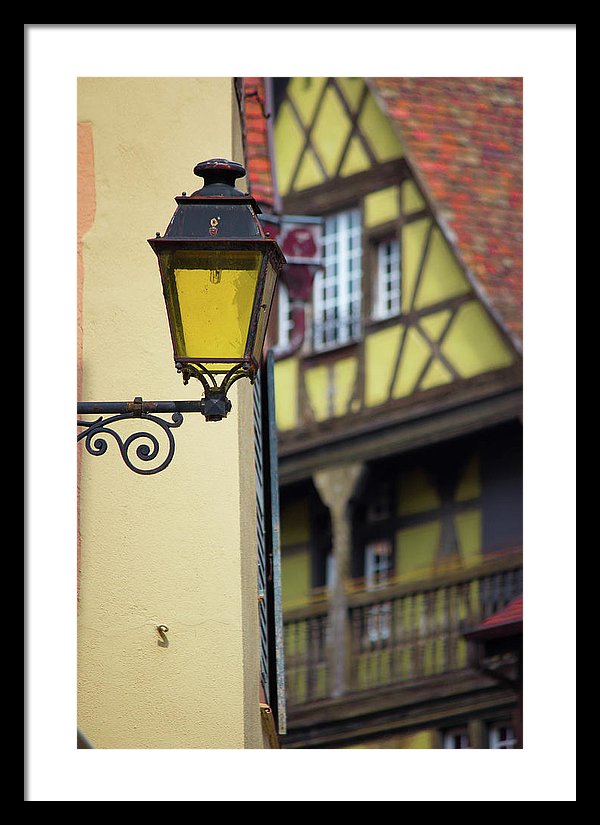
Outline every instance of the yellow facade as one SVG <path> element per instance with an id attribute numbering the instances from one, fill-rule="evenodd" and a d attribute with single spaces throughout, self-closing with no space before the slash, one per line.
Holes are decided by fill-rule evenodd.
<path id="1" fill-rule="evenodd" d="M 426 199 L 416 179 L 408 178 L 398 184 L 390 183 L 376 187 L 357 200 L 363 214 L 363 226 L 366 232 L 396 225 L 401 259 L 401 304 L 397 323 L 379 328 L 365 306 L 364 346 L 354 354 L 344 354 L 342 363 L 299 368 L 302 356 L 295 354 L 276 362 L 276 401 L 279 428 L 283 433 L 311 421 L 318 423 L 356 413 L 362 413 L 392 400 L 408 400 L 414 393 L 435 390 L 461 379 L 468 379 L 514 365 L 515 353 L 476 294 L 446 235 L 428 210 Z M 405 157 L 401 141 L 362 78 L 336 78 L 334 83 L 319 77 L 292 77 L 274 123 L 274 146 L 279 191 L 282 196 L 297 194 L 377 168 L 379 164 Z M 361 137 L 352 131 L 354 118 Z M 452 300 L 456 305 L 450 310 L 443 306 Z"/>
<path id="2" fill-rule="evenodd" d="M 189 414 L 176 433 L 176 455 L 168 469 L 154 476 L 139 476 L 126 469 L 114 443 L 101 458 L 80 453 L 80 558 L 78 615 L 78 725 L 96 748 L 263 748 L 259 694 L 255 487 L 250 384 L 238 381 L 231 394 L 234 409 L 226 420 L 210 424 L 197 414 Z M 201 387 L 191 382 L 186 388 L 175 370 L 157 263 L 146 240 L 165 230 L 175 208 L 174 196 L 203 185 L 191 172 L 198 161 L 223 156 L 243 163 L 239 110 L 232 78 L 81 78 L 78 84 L 78 118 L 81 136 L 79 209 L 88 217 L 81 224 L 80 286 L 82 401 L 198 399 Z M 166 647 L 156 629 L 160 623 L 169 627 Z"/>
<path id="3" fill-rule="evenodd" d="M 422 316 L 417 324 L 406 328 L 401 315 L 397 324 L 368 331 L 364 338 L 364 395 L 357 398 L 355 382 L 359 372 L 359 356 L 345 357 L 343 361 L 331 368 L 320 365 L 308 368 L 303 374 L 298 368 L 300 357 L 296 355 L 278 361 L 275 366 L 278 426 L 281 431 L 293 430 L 301 419 L 298 403 L 302 395 L 306 398 L 312 418 L 317 422 L 381 405 L 391 399 L 407 398 L 417 391 L 429 390 L 462 378 L 470 378 L 510 366 L 515 363 L 515 355 L 501 335 L 489 314 L 477 298 L 468 298 L 453 316 L 449 310 L 436 310 Z M 457 272 L 449 248 L 445 254 L 448 265 L 437 270 L 441 288 L 436 292 L 434 275 L 425 281 L 426 286 L 419 290 L 420 300 L 430 291 L 429 303 L 435 307 L 446 298 L 452 276 L 446 280 L 447 272 Z M 439 347 L 443 360 L 432 354 L 432 344 L 437 344 L 443 332 L 445 337 Z M 465 280 L 456 274 L 455 285 L 459 293 Z M 302 394 L 298 382 L 304 382 Z M 449 369 L 454 368 L 456 376 Z"/>

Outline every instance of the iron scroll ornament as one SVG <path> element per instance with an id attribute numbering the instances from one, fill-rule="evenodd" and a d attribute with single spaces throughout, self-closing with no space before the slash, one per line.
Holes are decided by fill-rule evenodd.
<path id="1" fill-rule="evenodd" d="M 137 396 L 133 402 L 78 402 L 77 407 L 78 415 L 112 414 L 106 419 L 101 415 L 93 420 L 77 419 L 77 426 L 83 430 L 77 434 L 77 441 L 84 441 L 87 452 L 95 456 L 104 455 L 108 449 L 108 442 L 106 436 L 110 436 L 117 445 L 125 465 L 134 472 L 141 475 L 151 475 L 161 472 L 169 466 L 175 453 L 175 440 L 172 430 L 181 426 L 184 420 L 183 413 L 204 412 L 204 401 L 144 401 Z M 166 435 L 166 443 L 161 443 L 154 433 L 146 430 L 132 433 L 125 438 L 112 426 L 119 422 L 133 419 L 142 419 Z M 133 451 L 138 462 L 150 462 L 160 458 L 160 463 L 148 468 L 133 462 L 132 457 Z M 159 414 L 171 414 L 171 420 L 164 420 Z"/>
<path id="2" fill-rule="evenodd" d="M 124 438 L 111 426 L 120 421 L 136 417 L 134 413 L 127 412 L 115 415 L 108 418 L 100 417 L 93 421 L 77 420 L 77 426 L 85 429 L 76 436 L 78 441 L 83 440 L 88 453 L 97 457 L 104 454 L 108 451 L 108 440 L 103 436 L 111 436 L 117 445 L 125 465 L 134 472 L 141 475 L 157 474 L 168 467 L 175 453 L 175 440 L 171 430 L 183 424 L 183 415 L 178 412 L 173 413 L 171 422 L 151 414 L 143 414 L 142 419 L 155 425 L 167 435 L 166 454 L 157 465 L 147 468 L 135 464 L 130 457 L 135 447 L 135 455 L 139 461 L 152 462 L 161 455 L 161 443 L 154 433 L 145 430 L 132 433 Z"/>
<path id="3" fill-rule="evenodd" d="M 183 422 L 183 413 L 202 413 L 207 421 L 219 421 L 231 410 L 231 402 L 225 395 L 237 380 L 246 377 L 253 383 L 256 375 L 247 366 L 237 364 L 224 375 L 220 385 L 202 365 L 177 365 L 179 370 L 184 373 L 184 383 L 188 382 L 191 374 L 199 378 L 205 389 L 205 397 L 195 401 L 144 401 L 138 396 L 131 402 L 78 402 L 77 407 L 78 415 L 112 414 L 107 418 L 101 416 L 93 420 L 77 419 L 77 426 L 84 429 L 76 435 L 78 442 L 83 440 L 88 454 L 95 456 L 104 455 L 108 449 L 108 442 L 105 436 L 109 436 L 114 440 L 127 467 L 139 475 L 151 475 L 161 472 L 169 466 L 175 453 L 175 440 L 172 430 L 181 426 Z M 130 457 L 134 447 L 137 460 L 141 462 L 155 461 L 161 454 L 161 443 L 151 431 L 140 431 L 130 434 L 125 439 L 111 426 L 121 421 L 138 418 L 148 421 L 167 436 L 166 454 L 159 463 L 151 467 L 135 464 Z M 171 422 L 158 415 L 171 413 Z"/>

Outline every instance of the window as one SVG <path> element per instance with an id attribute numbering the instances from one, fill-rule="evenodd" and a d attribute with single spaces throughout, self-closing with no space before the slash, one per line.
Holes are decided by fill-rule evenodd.
<path id="1" fill-rule="evenodd" d="M 356 339 L 360 336 L 361 307 L 361 297 L 362 225 L 360 209 L 354 209 L 335 214 L 325 219 L 323 239 L 323 260 L 324 268 L 316 273 L 313 290 L 313 347 L 318 350 L 344 344 Z"/>
<path id="2" fill-rule="evenodd" d="M 371 541 L 365 548 L 365 582 L 367 590 L 376 590 L 386 586 L 392 574 L 393 565 L 392 548 L 391 542 L 387 540 Z M 391 630 L 391 603 L 385 601 L 370 608 L 367 614 L 367 634 L 370 642 L 375 642 L 390 638 Z"/>
<path id="3" fill-rule="evenodd" d="M 371 541 L 367 546 L 365 552 L 365 576 L 367 588 L 371 590 L 378 589 L 386 584 L 391 575 L 392 569 L 392 546 L 389 540 Z"/>
<path id="4" fill-rule="evenodd" d="M 464 728 L 458 728 L 446 731 L 443 738 L 443 749 L 470 749 L 470 741 L 468 732 L 466 727 Z"/>
<path id="5" fill-rule="evenodd" d="M 401 303 L 400 246 L 398 240 L 387 240 L 377 243 L 376 249 L 375 298 L 373 308 L 373 319 L 381 320 L 400 314 Z"/>
<path id="6" fill-rule="evenodd" d="M 510 724 L 503 722 L 490 726 L 489 733 L 489 747 L 492 749 L 512 749 L 516 748 L 517 741 L 514 729 Z"/>

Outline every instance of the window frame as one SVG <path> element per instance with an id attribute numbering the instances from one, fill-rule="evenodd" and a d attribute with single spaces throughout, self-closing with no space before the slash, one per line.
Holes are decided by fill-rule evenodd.
<path id="1" fill-rule="evenodd" d="M 402 267 L 402 230 L 404 226 L 427 217 L 433 217 L 428 209 L 424 208 L 406 215 L 401 212 L 397 219 L 364 229 L 363 244 L 365 250 L 363 280 L 363 315 L 365 328 L 381 328 L 400 322 L 406 314 L 402 309 L 403 272 Z M 377 312 L 379 281 L 379 269 L 378 252 L 380 245 L 391 242 L 398 243 L 398 262 L 399 300 L 397 312 L 390 312 L 384 315 Z M 399 186 L 410 177 L 405 175 L 398 183 Z"/>
<path id="2" fill-rule="evenodd" d="M 310 315 L 307 319 L 302 357 L 313 361 L 345 347 L 361 344 L 364 339 L 366 327 L 393 324 L 400 316 L 392 316 L 385 320 L 374 320 L 372 310 L 372 297 L 374 288 L 373 263 L 373 243 L 386 236 L 396 237 L 401 244 L 401 226 L 405 223 L 430 214 L 428 207 L 404 217 L 401 212 L 398 218 L 383 224 L 367 227 L 364 223 L 364 200 L 367 195 L 393 185 L 401 187 L 406 179 L 414 180 L 404 157 L 385 162 L 345 179 L 339 178 L 302 191 L 289 193 L 282 200 L 282 211 L 291 214 L 315 215 L 325 219 L 334 214 L 360 208 L 362 215 L 362 301 L 360 317 L 360 336 L 356 339 L 350 339 L 345 343 L 333 343 L 320 348 L 314 346 L 314 289 L 310 300 L 311 308 Z"/>
<path id="3" fill-rule="evenodd" d="M 488 749 L 517 749 L 518 741 L 514 723 L 508 719 L 496 721 L 488 725 Z M 501 727 L 511 731 L 511 736 L 504 739 L 500 739 L 499 730 Z"/>
<path id="4" fill-rule="evenodd" d="M 399 318 L 402 312 L 402 277 L 401 244 L 398 234 L 384 236 L 371 241 L 374 247 L 371 257 L 372 264 L 369 268 L 373 287 L 370 305 L 370 317 L 373 322 L 387 321 L 392 318 Z M 382 272 L 382 251 L 385 246 L 393 247 L 393 251 L 388 256 L 390 269 L 386 272 Z M 392 307 L 383 307 L 384 300 L 392 302 Z M 383 291 L 390 293 L 384 298 Z M 394 280 L 398 282 L 392 286 Z"/>
<path id="5" fill-rule="evenodd" d="M 311 352 L 316 353 L 326 352 L 360 340 L 362 336 L 364 264 L 364 241 L 363 208 L 361 203 L 352 207 L 337 210 L 323 216 L 322 253 L 323 266 L 315 272 L 312 294 Z M 335 259 L 336 270 L 328 272 L 328 263 Z M 358 249 L 351 249 L 354 238 L 358 240 Z M 334 318 L 327 317 L 333 310 Z M 334 295 L 328 295 L 327 291 L 333 291 Z M 334 337 L 328 338 L 331 330 Z M 333 220 L 337 224 L 332 227 Z"/>
<path id="6" fill-rule="evenodd" d="M 387 538 L 371 539 L 365 545 L 364 552 L 365 566 L 364 571 L 365 589 L 370 592 L 376 591 L 387 587 L 394 574 L 394 546 L 392 540 Z M 370 642 L 375 643 L 391 639 L 392 602 L 383 602 L 368 608 L 366 615 L 366 627 L 365 631 Z M 384 553 L 378 552 L 378 548 L 386 547 Z M 385 563 L 381 562 L 385 559 Z"/>

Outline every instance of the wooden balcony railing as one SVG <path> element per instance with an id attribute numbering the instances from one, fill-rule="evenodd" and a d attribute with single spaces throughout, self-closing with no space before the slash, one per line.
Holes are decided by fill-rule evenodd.
<path id="1" fill-rule="evenodd" d="M 490 558 L 476 567 L 456 571 L 418 582 L 397 583 L 375 591 L 360 589 L 347 593 L 346 660 L 346 692 L 366 690 L 464 669 L 467 665 L 467 649 L 463 633 L 510 602 L 514 597 L 522 593 L 522 556 L 520 552 Z M 329 626 L 329 604 L 323 599 L 316 603 L 287 612 L 284 616 L 284 630 L 288 705 L 301 705 L 331 696 L 332 663 L 339 650 L 334 651 Z"/>

